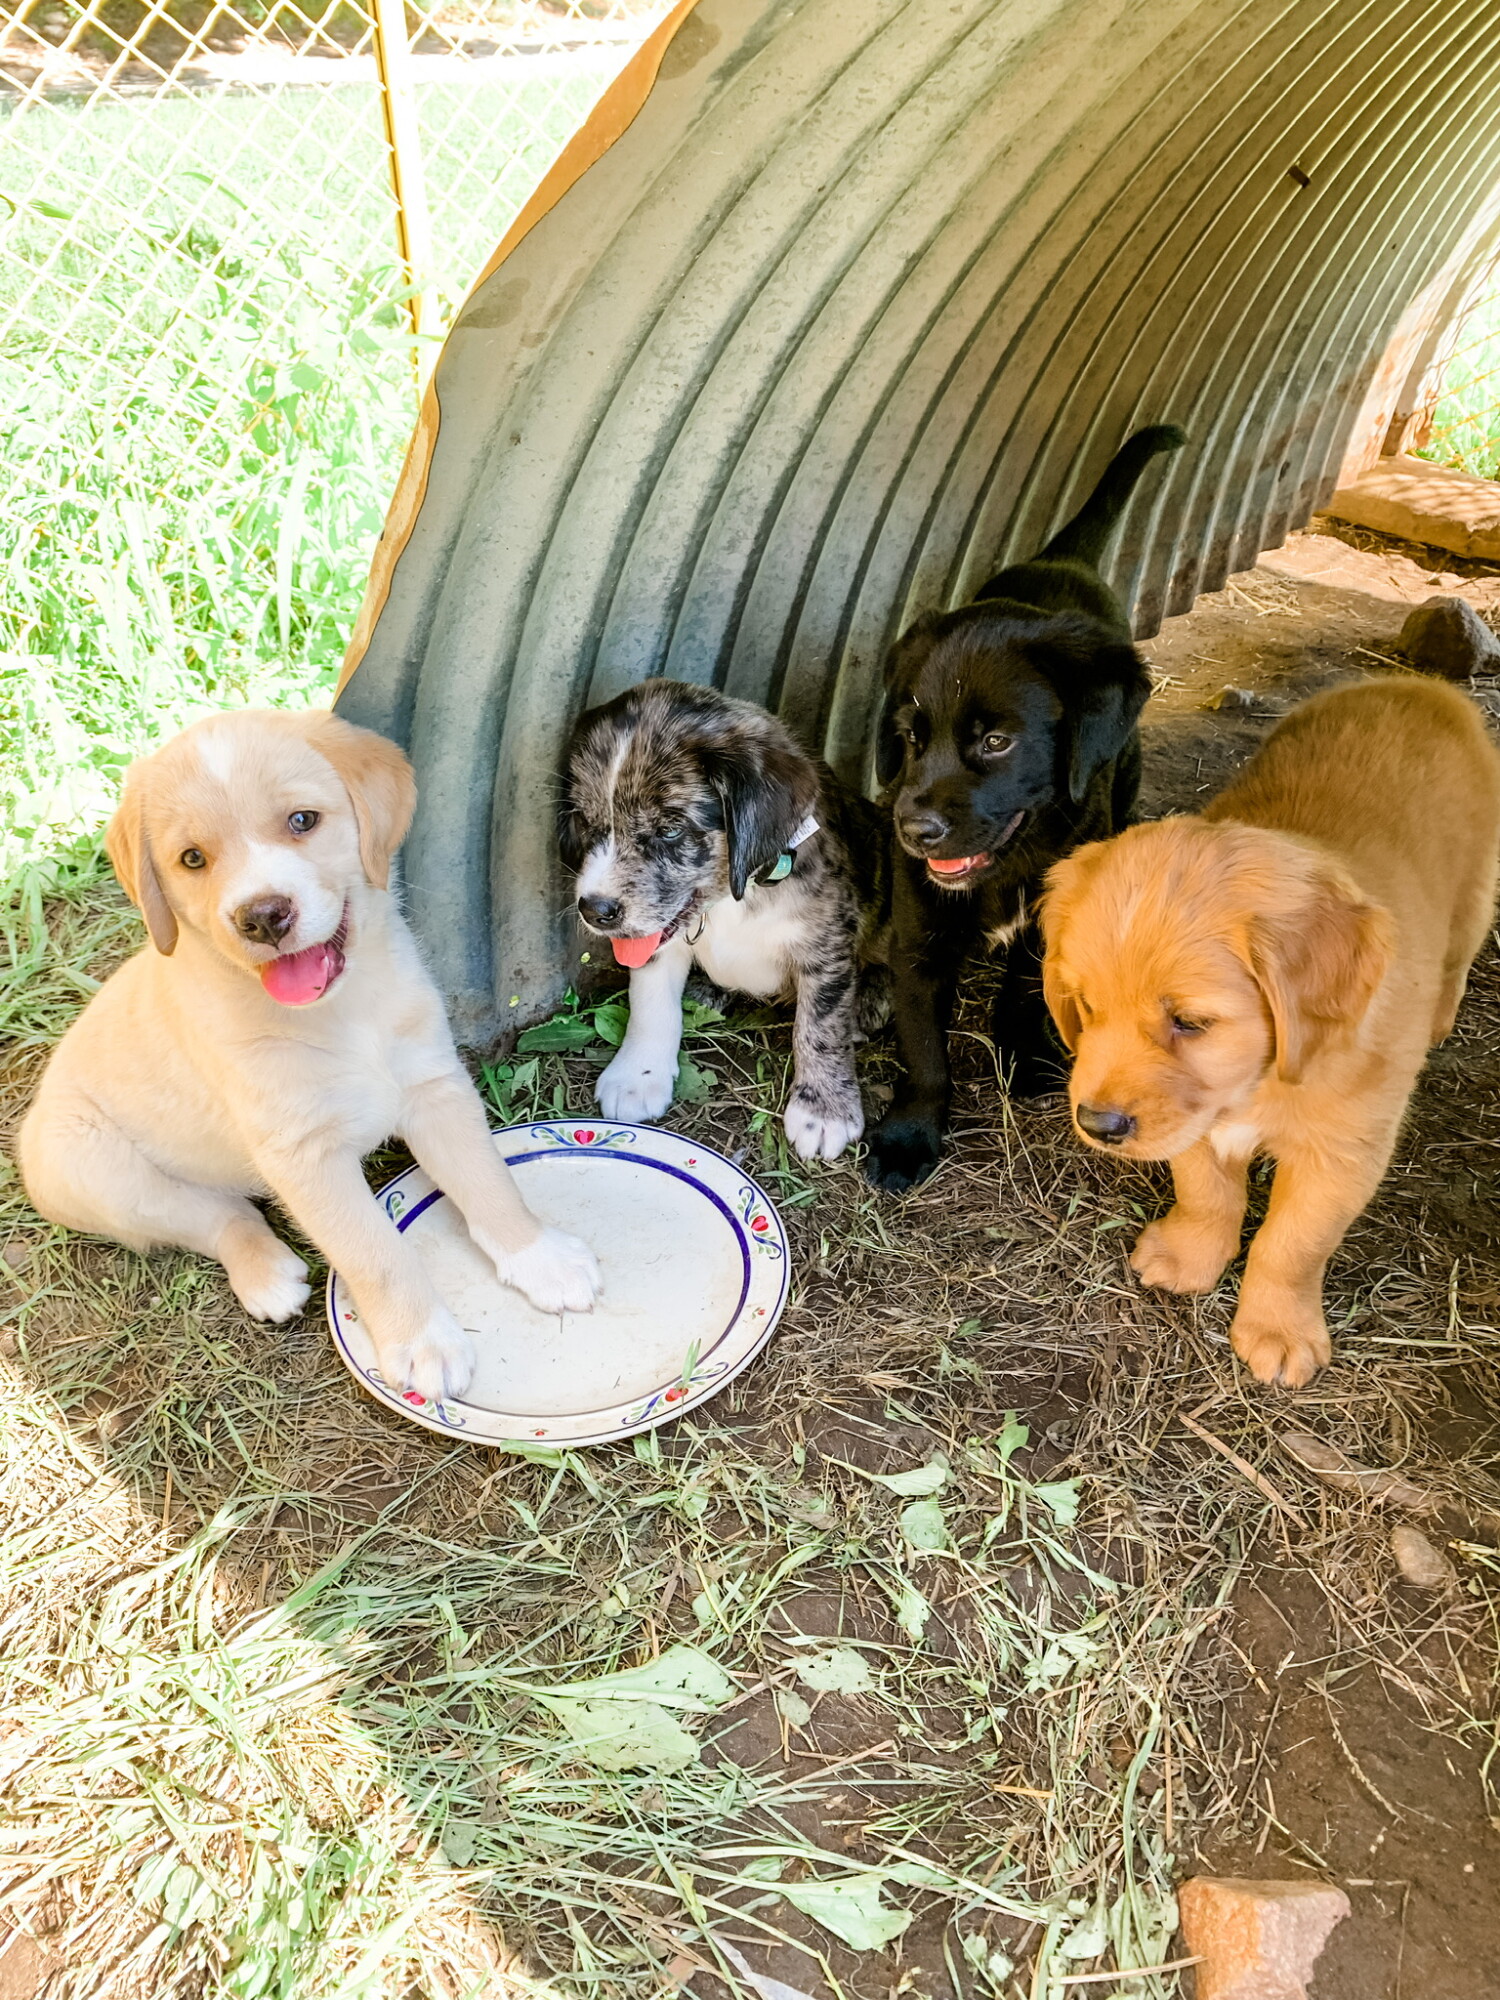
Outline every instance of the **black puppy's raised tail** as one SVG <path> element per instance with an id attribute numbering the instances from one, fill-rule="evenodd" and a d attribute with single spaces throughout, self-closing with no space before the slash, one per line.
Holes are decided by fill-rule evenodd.
<path id="1" fill-rule="evenodd" d="M 1186 433 L 1173 424 L 1146 427 L 1133 434 L 1114 456 L 1082 509 L 1047 543 L 1036 560 L 1077 559 L 1097 568 L 1114 527 L 1140 477 L 1154 456 L 1178 450 L 1188 442 Z"/>

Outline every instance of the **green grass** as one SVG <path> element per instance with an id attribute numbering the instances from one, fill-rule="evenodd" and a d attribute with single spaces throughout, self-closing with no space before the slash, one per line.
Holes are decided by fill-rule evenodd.
<path id="1" fill-rule="evenodd" d="M 893 1233 L 853 1163 L 811 1173 L 788 1156 L 774 1107 L 787 1089 L 788 1035 L 696 1008 L 690 1046 L 719 1084 L 675 1114 L 727 1152 L 743 1147 L 794 1231 L 799 1286 L 828 1269 L 853 1320 L 842 1330 L 799 1305 L 754 1379 L 672 1431 L 596 1452 L 507 1457 L 433 1440 L 365 1402 L 316 1330 L 251 1328 L 211 1267 L 187 1257 L 144 1259 L 39 1226 L 0 1152 L 0 1498 L 8 1523 L 0 1545 L 0 1898 L 72 1971 L 71 1996 L 308 2000 L 543 1993 L 585 2000 L 651 2000 L 699 1962 L 740 1981 L 728 1949 L 777 1954 L 781 1975 L 840 1997 L 897 1974 L 878 1934 L 911 1919 L 902 1960 L 919 1995 L 961 1965 L 964 1992 L 1018 2000 L 1022 1965 L 1066 1969 L 1160 1961 L 1173 1920 L 1164 1798 L 1140 1785 L 1163 1754 L 1173 1685 L 1241 1563 L 1244 1523 L 1187 1511 L 1200 1566 L 1138 1562 L 1114 1525 L 1137 1513 L 1116 1475 L 1085 1479 L 1006 1415 L 1017 1372 L 980 1294 L 949 1298 L 921 1221 Z M 547 1704 L 583 1678 L 646 1663 L 686 1643 L 728 1672 L 733 1700 L 683 1717 L 699 1753 L 670 1768 L 609 1769 L 580 1750 Z M 0 1110 L 13 1114 L 35 1062 L 140 928 L 117 890 L 80 869 L 45 909 L 50 947 L 0 998 L 11 1056 Z M 583 1111 L 621 1025 L 609 1000 L 573 1008 L 484 1078 L 497 1108 L 515 1117 Z M 984 1247 L 983 1232 L 936 1204 L 927 1221 Z M 1100 1777 L 1097 1743 L 1129 1738 L 1131 1759 Z M 1173 1991 L 1168 1974 L 1133 1989 L 1145 2000 Z M 844 1923 L 852 1952 L 816 1913 Z"/>
<path id="2" fill-rule="evenodd" d="M 1433 411 L 1432 439 L 1417 454 L 1489 479 L 1500 477 L 1500 285 L 1498 281 L 1490 293 L 1474 308 L 1458 335 L 1458 350 L 1445 373 L 1440 400 Z"/>
<path id="3" fill-rule="evenodd" d="M 371 554 L 414 416 L 413 378 L 374 89 L 330 88 L 80 107 L 48 104 L 0 115 L 0 472 L 0 527 L 8 584 L 0 610 L 0 879 L 95 831 L 108 812 L 125 762 L 205 708 L 326 698 L 357 612 Z M 605 71 L 585 63 L 531 82 L 424 86 L 420 94 L 436 238 L 445 248 L 437 289 L 450 309 L 598 88 Z"/>
<path id="4" fill-rule="evenodd" d="M 696 1011 L 693 1047 L 720 1077 L 712 1099 L 678 1105 L 673 1124 L 747 1160 L 777 1199 L 794 1242 L 795 1293 L 783 1329 L 751 1373 L 705 1410 L 654 1435 L 590 1451 L 505 1456 L 427 1436 L 361 1396 L 319 1329 L 250 1326 L 211 1265 L 190 1257 L 143 1258 L 40 1226 L 0 1163 L 0 1506 L 0 1898 L 72 1972 L 66 2000 L 458 2000 L 654 2000 L 703 1966 L 751 2000 L 734 1952 L 810 1993 L 1072 2000 L 1063 1977 L 1169 1959 L 1174 1877 L 1207 1829 L 1234 1821 L 1258 1748 L 1226 1733 L 1226 1698 L 1244 1677 L 1226 1637 L 1241 1580 L 1291 1559 L 1276 1512 L 1239 1471 L 1171 1422 L 1189 1408 L 1290 1494 L 1315 1526 L 1294 1550 L 1354 1620 L 1339 1661 L 1391 1656 L 1413 1673 L 1410 1607 L 1374 1592 L 1387 1527 L 1360 1502 L 1320 1494 L 1274 1442 L 1283 1411 L 1237 1393 L 1222 1337 L 1232 1299 L 1153 1302 L 1148 1325 L 1120 1285 L 1120 1240 L 1153 1190 L 1074 1150 L 1061 1120 L 1007 1109 L 962 1035 L 964 1138 L 941 1186 L 892 1209 L 848 1161 L 809 1170 L 788 1158 L 773 1114 L 786 1088 L 789 1033 Z M 1404 1461 L 1478 1504 L 1494 1497 L 1480 1439 L 1468 1463 L 1442 1470 L 1443 1397 L 1348 1333 L 1336 1374 L 1299 1414 L 1383 1463 L 1399 1407 Z M 680 1658 L 686 1645 L 728 1677 L 721 1692 L 664 1713 L 691 1739 L 686 1754 L 614 1769 L 565 1726 L 581 1680 Z M 93 884 L 51 903 L 52 950 L 16 999 L 7 1109 L 88 982 L 139 934 L 117 891 Z M 582 1113 L 619 1028 L 608 1001 L 572 1008 L 484 1082 L 510 1117 Z M 1423 1338 L 1457 1313 L 1440 1259 L 1430 1281 L 1403 1273 L 1399 1326 Z M 1423 1683 L 1430 1728 L 1485 1743 L 1437 1669 Z M 1476 1545 L 1455 1627 L 1495 1611 L 1490 1547 Z M 1178 1980 L 1171 1971 L 1119 1984 L 1132 2000 L 1167 2000 Z M 1455 1328 L 1482 1369 L 1495 1335 L 1466 1315 Z M 867 1087 L 890 1073 L 879 1047 L 864 1054 Z M 1394 1229 L 1378 1262 L 1386 1281 L 1405 1239 Z"/>
<path id="5" fill-rule="evenodd" d="M 1224 1636 L 1236 1581 L 1277 1545 L 1275 1514 L 1236 1469 L 1170 1420 L 1191 1409 L 1295 1496 L 1319 1529 L 1298 1555 L 1346 1607 L 1349 1656 L 1411 1659 L 1409 1608 L 1382 1597 L 1383 1525 L 1315 1490 L 1276 1449 L 1274 1409 L 1237 1393 L 1223 1338 L 1231 1298 L 1138 1304 L 1119 1251 L 1157 1191 L 1073 1150 L 1060 1121 L 1007 1106 L 985 1066 L 981 1001 L 958 1038 L 960 1135 L 940 1183 L 896 1207 L 871 1194 L 852 1161 L 809 1171 L 788 1157 L 776 1111 L 787 1089 L 788 1027 L 696 1010 L 673 1123 L 746 1160 L 775 1196 L 794 1240 L 795 1295 L 777 1342 L 713 1407 L 653 1437 L 595 1452 L 515 1458 L 432 1439 L 361 1397 L 319 1329 L 253 1327 L 203 1260 L 141 1257 L 42 1226 L 0 1151 L 0 1911 L 39 1936 L 71 2000 L 496 2000 L 657 2000 L 702 1966 L 745 1991 L 736 1951 L 807 1990 L 1072 2000 L 1064 1974 L 1161 1962 L 1189 1839 L 1246 1811 L 1227 1699 L 1244 1680 Z M 0 819 L 10 891 L 0 910 L 1 1115 L 13 1123 L 41 1056 L 141 930 L 99 861 L 98 828 L 125 760 L 202 706 L 311 699 L 330 685 L 411 415 L 409 373 L 367 100 L 327 90 L 314 120 L 277 98 L 41 114 L 44 161 L 0 118 L 0 190 L 20 204 L 0 242 L 5 525 L 14 542 L 0 671 Z M 1481 1439 L 1464 1466 L 1447 1466 L 1444 1394 L 1430 1371 L 1393 1377 L 1375 1300 L 1347 1292 L 1339 1365 L 1306 1408 L 1374 1463 L 1395 1451 L 1492 1504 Z M 578 1679 L 645 1664 L 686 1644 L 717 1661 L 735 1694 L 682 1717 L 699 1753 L 676 1768 L 610 1769 L 579 1750 L 556 1706 Z M 577 107 L 558 99 L 525 129 L 430 93 L 439 233 L 478 262 Z M 584 1111 L 623 1019 L 609 1000 L 574 1006 L 481 1076 L 500 1120 Z M 1420 1344 L 1444 1332 L 1493 1380 L 1494 1331 L 1398 1214 L 1364 1258 L 1382 1277 L 1412 1260 L 1391 1325 Z M 1464 1710 L 1434 1672 L 1431 1726 L 1488 1742 L 1489 1686 Z M 1488 1541 L 1465 1562 L 1466 1617 L 1496 1616 Z M 1168 1972 L 1120 1985 L 1135 2000 L 1174 1993 Z M 865 1053 L 866 1084 L 888 1081 L 888 1054 Z M 100 284 L 63 339 L 71 292 Z M 42 277 L 17 344 L 21 285 Z"/>

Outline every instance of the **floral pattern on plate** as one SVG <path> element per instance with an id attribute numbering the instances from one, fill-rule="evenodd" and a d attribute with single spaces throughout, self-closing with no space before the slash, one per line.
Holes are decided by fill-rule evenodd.
<path id="1" fill-rule="evenodd" d="M 785 1305 L 790 1274 L 786 1233 L 770 1199 L 743 1169 L 710 1149 L 659 1128 L 579 1119 L 539 1121 L 492 1135 L 541 1219 L 589 1239 L 606 1273 L 605 1291 L 593 1314 L 544 1317 L 499 1283 L 440 1189 L 416 1166 L 395 1178 L 376 1197 L 399 1231 L 418 1249 L 434 1283 L 476 1342 L 482 1360 L 468 1399 L 430 1400 L 385 1382 L 354 1302 L 336 1272 L 328 1279 L 328 1314 L 340 1354 L 360 1382 L 385 1406 L 426 1428 L 496 1447 L 580 1447 L 644 1431 L 701 1406 L 745 1368 L 771 1337 Z"/>

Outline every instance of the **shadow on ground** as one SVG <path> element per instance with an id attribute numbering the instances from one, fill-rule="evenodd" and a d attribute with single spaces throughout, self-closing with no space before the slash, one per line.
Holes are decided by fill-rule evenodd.
<path id="1" fill-rule="evenodd" d="M 1058 1975 L 1168 1958 L 1173 1875 L 1194 1866 L 1335 1875 L 1355 1903 L 1314 1988 L 1319 2000 L 1471 2000 L 1494 1990 L 1497 1837 L 1480 1771 L 1494 1744 L 1499 1276 L 1493 1166 L 1500 1135 L 1500 954 L 1490 945 L 1455 1036 L 1428 1068 L 1395 1170 L 1332 1269 L 1333 1368 L 1297 1396 L 1248 1385 L 1226 1347 L 1234 1280 L 1200 1302 L 1142 1296 L 1123 1260 L 1163 1181 L 1078 1151 L 1057 1102 L 1009 1104 L 984 1035 L 983 973 L 958 1024 L 955 1140 L 938 1178 L 900 1203 L 874 1197 L 851 1162 L 807 1173 L 789 1161 L 763 1111 L 786 1087 L 787 1032 L 714 1032 L 693 1050 L 716 1090 L 674 1121 L 756 1171 L 781 1204 L 795 1247 L 795 1295 L 773 1347 L 714 1407 L 646 1442 L 531 1462 L 429 1437 L 365 1400 L 335 1360 L 319 1326 L 254 1328 L 207 1268 L 53 1237 L 7 1187 L 1 1225 L 9 1621 L 0 1740 L 12 1922 L 0 1995 L 324 1995 L 512 1992 L 528 1977 L 600 1997 L 708 1987 L 734 1960 L 813 1993 L 1034 1996 Z M 1406 602 L 1298 574 L 1267 564 L 1170 626 L 1150 649 L 1163 684 L 1147 728 L 1147 809 L 1193 809 L 1298 697 L 1384 663 Z M 705 1648 L 738 1689 L 683 1769 L 608 1773 L 576 1758 L 536 1691 L 656 1657 L 677 1643 Z M 1280 1442 L 1293 1422 L 1370 1464 L 1401 1464 L 1440 1494 L 1455 1589 L 1433 1597 L 1397 1580 L 1380 1511 L 1317 1487 Z M 59 972 L 8 1055 L 6 1102 L 12 1122 L 71 990 Z M 542 1063 L 527 1113 L 585 1112 L 601 1050 Z M 58 929 L 100 971 L 122 936 L 106 889 Z M 936 1468 L 941 1545 L 925 1549 L 890 1475 Z M 807 1909 L 818 1884 L 842 1887 L 866 1949 L 850 1949 Z M 870 1095 L 889 1085 L 888 1051 L 866 1052 Z M 1179 1991 L 1171 1973 L 1131 1991 Z"/>

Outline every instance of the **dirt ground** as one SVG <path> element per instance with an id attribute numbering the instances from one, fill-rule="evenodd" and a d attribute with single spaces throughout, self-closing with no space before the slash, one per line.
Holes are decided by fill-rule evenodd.
<path id="1" fill-rule="evenodd" d="M 1500 1820 L 1485 1775 L 1497 1741 L 1491 1724 L 1462 1744 L 1434 1729 L 1434 1708 L 1405 1671 L 1417 1654 L 1437 1680 L 1452 1676 L 1495 1694 L 1496 1633 L 1459 1624 L 1412 1586 L 1384 1578 L 1397 1643 L 1383 1647 L 1352 1627 L 1328 1581 L 1308 1572 L 1294 1534 L 1253 1567 L 1232 1596 L 1233 1618 L 1222 1634 L 1245 1672 L 1223 1695 L 1223 1737 L 1234 1744 L 1233 1807 L 1183 1846 L 1179 1872 L 1336 1881 L 1353 1907 L 1320 1959 L 1311 2000 L 1495 2000 L 1500 1988 Z M 1463 596 L 1500 630 L 1500 570 L 1328 521 L 1323 520 L 1164 629 L 1146 648 L 1159 684 L 1145 722 L 1144 815 L 1186 810 L 1218 791 L 1282 713 L 1320 689 L 1404 666 L 1397 642 L 1407 612 L 1439 591 Z M 1456 1284 L 1494 1321 L 1500 1308 L 1500 948 L 1494 939 L 1475 975 L 1463 1032 L 1429 1061 L 1396 1171 L 1351 1236 L 1343 1259 L 1372 1273 L 1392 1242 L 1446 1264 Z M 1391 1415 L 1393 1445 L 1424 1420 L 1456 1464 L 1494 1466 L 1500 1439 L 1500 1392 L 1492 1351 L 1471 1361 L 1436 1356 L 1408 1410 Z M 1033 1424 L 1066 1438 L 1080 1404 L 1097 1399 L 1099 1365 L 1061 1370 Z M 901 1975 L 928 1992 L 945 1987 L 937 1926 L 907 1935 Z M 1339 1405 L 1337 1377 L 1297 1398 L 1251 1397 L 1274 1425 L 1282 1406 Z M 1497 1537 L 1495 1517 L 1456 1506 L 1446 1516 L 1451 1531 Z M 753 1716 L 739 1726 L 762 1755 L 773 1751 L 774 1725 Z M 765 1969 L 790 1982 L 801 1976 L 791 1953 L 771 1954 Z M 856 1819 L 872 1805 L 853 1785 L 839 1805 Z M 855 1747 L 847 1732 L 818 1739 L 833 1758 Z M 1500 686 L 1475 689 L 1500 726 Z M 1024 1962 L 1027 1933 L 1010 1929 L 1002 1941 Z M 839 1968 L 857 1987 L 861 1971 L 852 1957 Z M 828 1840 L 827 1812 L 810 1822 Z M 1082 1461 L 1057 1454 L 1057 1471 Z"/>
<path id="2" fill-rule="evenodd" d="M 1229 1707 L 1254 1763 L 1240 1817 L 1201 1842 L 1198 1858 L 1210 1873 L 1294 1877 L 1311 1870 L 1343 1884 L 1354 1908 L 1325 1951 L 1313 1988 L 1316 2000 L 1491 2000 L 1500 1990 L 1500 1825 L 1480 1774 L 1496 1743 L 1492 1734 L 1465 1751 L 1431 1734 L 1427 1717 L 1386 1660 L 1347 1654 L 1336 1607 L 1289 1562 L 1237 1593 L 1235 1641 L 1245 1654 L 1249 1681 Z M 1146 757 L 1148 814 L 1188 806 L 1195 795 L 1211 796 L 1260 738 L 1268 720 L 1316 690 L 1396 664 L 1399 630 L 1410 608 L 1438 591 L 1465 597 L 1500 630 L 1500 570 L 1325 521 L 1263 558 L 1255 571 L 1169 625 L 1147 651 L 1172 683 L 1154 701 Z M 1461 1034 L 1431 1057 L 1399 1164 L 1344 1254 L 1373 1262 L 1390 1235 L 1425 1244 L 1446 1258 L 1491 1319 L 1500 1305 L 1500 1044 L 1493 938 Z M 1440 1367 L 1441 1428 L 1457 1455 L 1495 1462 L 1497 1407 L 1492 1373 Z M 1401 1582 L 1394 1586 L 1411 1651 L 1433 1644 L 1431 1602 Z M 1481 1674 L 1493 1675 L 1493 1634 L 1477 1635 Z M 1500 689 L 1481 688 L 1481 697 L 1500 723 Z M 1227 706 L 1206 713 L 1200 704 L 1219 695 Z M 1415 1177 L 1415 1159 L 1440 1171 Z"/>
<path id="3" fill-rule="evenodd" d="M 1490 941 L 1453 1038 L 1428 1064 L 1393 1171 L 1329 1273 L 1334 1365 L 1297 1395 L 1248 1384 L 1227 1349 L 1233 1280 L 1202 1301 L 1141 1294 L 1123 1260 L 1133 1233 L 1162 1204 L 1165 1176 L 1082 1153 L 1056 1100 L 1010 1105 L 996 1082 L 980 971 L 957 1024 L 954 1144 L 934 1181 L 898 1203 L 875 1197 L 852 1162 L 798 1175 L 771 1143 L 764 1107 L 784 1084 L 786 1024 L 710 1043 L 713 1095 L 673 1113 L 679 1127 L 751 1162 L 783 1206 L 798 1276 L 777 1340 L 701 1421 L 665 1428 L 656 1461 L 620 1446 L 591 1453 L 579 1478 L 432 1439 L 363 1400 L 317 1331 L 250 1327 L 210 1271 L 49 1238 L 15 1201 L 0 1219 L 0 1284 L 32 1305 L 24 1343 L 0 1347 L 21 1386 L 59 1412 L 67 1450 L 172 1552 L 238 1507 L 216 1588 L 247 1617 L 292 1596 L 375 1522 L 393 1541 L 357 1604 L 362 1666 L 341 1701 L 422 1841 L 471 1866 L 464 1917 L 563 1993 L 716 1992 L 701 1936 L 653 1872 L 607 1857 L 625 1821 L 703 1895 L 726 1839 L 801 1844 L 781 1881 L 837 1856 L 866 1867 L 942 1865 L 964 1888 L 915 1898 L 912 1926 L 884 1949 L 848 1951 L 810 1918 L 741 1880 L 716 1933 L 775 1979 L 849 2000 L 1046 2000 L 1193 1992 L 1192 1972 L 1145 1985 L 1046 1957 L 1097 1891 L 1133 1880 L 1160 1898 L 1195 1870 L 1335 1879 L 1353 1904 L 1318 1968 L 1313 2000 L 1493 2000 L 1500 1987 L 1500 1806 L 1484 1775 L 1496 1745 L 1500 1380 L 1500 950 Z M 1500 621 L 1500 573 L 1320 523 L 1166 628 L 1147 648 L 1160 684 L 1145 723 L 1146 811 L 1192 810 L 1300 697 L 1352 676 L 1401 670 L 1395 640 L 1410 604 L 1452 589 Z M 743 1695 L 705 1741 L 703 1776 L 609 1795 L 566 1775 L 569 1804 L 537 1818 L 495 1775 L 549 1771 L 547 1745 L 502 1681 L 515 1657 L 559 1671 L 642 1658 L 706 1633 L 742 1680 Z M 28 1810 L 37 1852 L 60 1826 L 48 1897 L 15 1903 L 42 1938 L 0 1953 L 0 2000 L 31 2000 L 107 1926 L 65 1766 Z M 1433 1490 L 1440 1512 L 1424 1525 L 1458 1572 L 1451 1591 L 1424 1594 L 1396 1577 L 1382 1508 L 1320 1488 L 1284 1446 L 1292 1425 Z M 953 1557 L 913 1555 L 877 1478 L 940 1453 Z M 110 1948 L 156 1969 L 142 1983 L 59 1986 L 91 2000 L 217 1991 L 185 1938 L 159 1948 L 122 1922 Z M 87 1556 L 35 1628 L 61 1631 L 111 1585 L 125 1557 L 105 1546 Z M 812 1643 L 856 1647 L 872 1662 L 870 1687 L 809 1695 L 797 1667 Z M 1028 1539 L 1016 1533 L 1016 1480 L 993 1455 L 1013 1411 L 1027 1426 Z M 1077 1532 L 1037 1527 L 1035 1493 L 1062 1480 L 1084 1496 Z M 552 1060 L 569 1110 L 585 1109 L 600 1053 Z M 67 1500 L 67 1468 L 37 1457 L 35 1535 Z M 42 1050 L 18 1044 L 4 1067 L 6 1124 L 22 1105 Z M 415 1970 L 388 1990 L 410 2000 L 475 1989 Z M 931 1616 L 916 1648 L 895 1607 L 915 1584 Z M 871 1098 L 889 1088 L 890 1052 L 878 1043 L 864 1057 Z M 1040 1908 L 1038 1884 L 1072 1901 Z"/>

